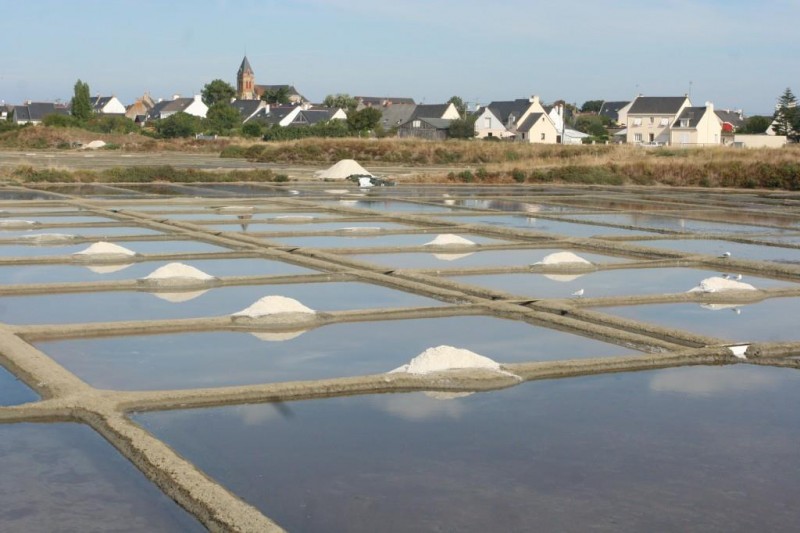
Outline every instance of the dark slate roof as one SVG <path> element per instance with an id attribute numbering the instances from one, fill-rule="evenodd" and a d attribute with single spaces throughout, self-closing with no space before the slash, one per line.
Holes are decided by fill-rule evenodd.
<path id="1" fill-rule="evenodd" d="M 687 107 L 682 110 L 681 114 L 677 117 L 672 126 L 674 128 L 696 128 L 700 119 L 706 114 L 706 107 Z M 681 120 L 688 120 L 688 126 L 681 126 Z"/>
<path id="2" fill-rule="evenodd" d="M 239 68 L 238 73 L 240 75 L 247 71 L 253 72 L 253 71 L 246 56 L 244 56 L 243 60 Z"/>
<path id="3" fill-rule="evenodd" d="M 238 111 L 243 120 L 253 115 L 257 111 L 259 107 L 263 105 L 263 102 L 259 100 L 241 100 L 237 99 L 232 102 L 231 106 Z"/>
<path id="4" fill-rule="evenodd" d="M 407 122 L 414 113 L 416 106 L 415 104 L 394 104 L 386 106 L 380 107 L 379 108 L 382 114 L 381 123 L 385 128 L 391 128 Z"/>
<path id="5" fill-rule="evenodd" d="M 687 98 L 686 96 L 674 97 L 648 97 L 640 96 L 635 99 L 628 113 L 629 115 L 636 114 L 650 114 L 654 115 L 661 114 L 676 114 Z"/>
<path id="6" fill-rule="evenodd" d="M 616 122 L 619 118 L 619 111 L 624 107 L 630 103 L 629 101 L 604 101 L 600 108 L 599 115 L 604 116 Z"/>
<path id="7" fill-rule="evenodd" d="M 528 99 L 517 99 L 512 101 L 501 101 L 491 102 L 487 107 L 504 125 L 508 123 L 509 116 L 514 115 L 516 122 L 527 110 L 530 107 L 531 103 Z"/>
<path id="8" fill-rule="evenodd" d="M 743 126 L 745 121 L 741 111 L 719 110 L 715 110 L 715 114 L 725 123 L 728 123 L 732 125 L 736 128 Z"/>
<path id="9" fill-rule="evenodd" d="M 441 118 L 447 110 L 450 104 L 421 104 L 416 106 L 410 118 L 411 119 L 422 117 Z"/>
<path id="10" fill-rule="evenodd" d="M 305 124 L 312 125 L 320 122 L 324 122 L 330 120 L 332 115 L 339 109 L 331 109 L 327 110 L 323 109 L 310 110 L 301 110 L 298 116 L 292 124 Z"/>
<path id="11" fill-rule="evenodd" d="M 416 119 L 431 126 L 432 128 L 440 130 L 444 129 L 448 129 L 452 121 L 451 119 L 434 118 L 422 117 L 414 117 L 400 126 L 402 128 L 407 128 L 411 126 Z"/>
<path id="12" fill-rule="evenodd" d="M 149 119 L 159 119 L 162 113 L 175 113 L 182 112 L 192 104 L 194 100 L 193 98 L 176 98 L 178 99 L 166 100 L 156 103 L 149 111 L 147 115 Z"/>
<path id="13" fill-rule="evenodd" d="M 98 96 L 90 98 L 90 103 L 92 107 L 95 111 L 99 111 L 110 102 L 113 96 L 106 96 L 104 97 Z"/>
<path id="14" fill-rule="evenodd" d="M 284 106 L 270 106 L 268 113 L 266 108 L 261 109 L 253 116 L 252 120 L 255 120 L 259 122 L 270 124 L 277 124 L 296 108 L 298 106 L 290 105 Z"/>
<path id="15" fill-rule="evenodd" d="M 54 114 L 69 115 L 69 110 L 64 107 L 58 106 L 50 102 L 32 102 L 19 106 L 14 106 L 14 120 L 17 122 L 41 121 L 45 116 Z"/>
<path id="16" fill-rule="evenodd" d="M 267 91 L 272 91 L 280 89 L 286 89 L 289 96 L 300 96 L 304 100 L 306 99 L 298 92 L 294 86 L 285 84 L 270 85 L 266 85 L 258 84 L 260 85 L 255 85 L 255 89 L 260 95 Z"/>
<path id="17" fill-rule="evenodd" d="M 518 132 L 528 132 L 539 119 L 544 116 L 543 113 L 531 113 L 523 122 L 517 129 Z"/>
<path id="18" fill-rule="evenodd" d="M 360 103 L 366 106 L 379 106 L 399 104 L 415 104 L 414 98 L 400 97 L 379 97 L 359 96 L 355 96 L 356 100 Z"/>

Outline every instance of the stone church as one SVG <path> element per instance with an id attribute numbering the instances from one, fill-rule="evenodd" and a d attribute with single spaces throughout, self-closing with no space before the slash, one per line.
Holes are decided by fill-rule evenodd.
<path id="1" fill-rule="evenodd" d="M 254 72 L 246 56 L 245 56 L 242 61 L 237 73 L 237 99 L 242 100 L 258 100 L 266 91 L 274 91 L 282 88 L 286 90 L 290 103 L 295 104 L 307 103 L 307 100 L 291 85 L 256 85 Z"/>

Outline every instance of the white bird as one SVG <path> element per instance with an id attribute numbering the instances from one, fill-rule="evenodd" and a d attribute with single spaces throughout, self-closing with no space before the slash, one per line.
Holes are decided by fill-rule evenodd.
<path id="1" fill-rule="evenodd" d="M 742 279 L 742 275 L 740 274 L 736 274 L 736 275 L 731 278 L 735 280 L 737 281 L 740 281 Z"/>
<path id="2" fill-rule="evenodd" d="M 583 288 L 580 289 L 572 293 L 572 296 L 576 297 L 580 297 L 579 298 L 583 296 L 585 291 L 584 290 Z"/>
<path id="3" fill-rule="evenodd" d="M 726 251 L 722 253 L 720 257 L 723 258 L 727 258 L 731 257 L 731 252 L 727 251 Z"/>
<path id="4" fill-rule="evenodd" d="M 727 280 L 730 279 L 731 279 L 731 275 L 726 273 L 723 273 L 721 276 L 722 278 Z"/>

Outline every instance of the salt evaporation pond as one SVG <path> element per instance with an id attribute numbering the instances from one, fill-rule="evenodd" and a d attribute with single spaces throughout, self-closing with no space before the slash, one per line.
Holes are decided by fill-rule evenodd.
<path id="1" fill-rule="evenodd" d="M 699 240 L 693 239 L 679 240 L 670 239 L 666 240 L 651 240 L 634 242 L 638 245 L 657 248 L 675 250 L 692 253 L 704 254 L 718 257 L 726 251 L 731 252 L 733 258 L 788 263 L 800 263 L 800 249 L 784 248 L 772 246 L 749 244 L 719 240 Z"/>
<path id="2" fill-rule="evenodd" d="M 233 223 L 238 222 L 238 217 L 243 216 L 247 216 L 250 220 L 254 222 L 258 221 L 263 222 L 269 221 L 279 223 L 283 221 L 301 222 L 305 220 L 312 222 L 319 219 L 326 220 L 335 220 L 341 217 L 329 213 L 311 212 L 262 212 L 252 211 L 245 209 L 241 211 L 225 211 L 209 207 L 204 211 L 200 211 L 189 213 L 169 213 L 151 214 L 152 216 L 168 218 L 172 220 L 180 220 L 190 222 L 197 220 L 217 220 Z M 136 208 L 130 208 L 135 212 Z"/>
<path id="3" fill-rule="evenodd" d="M 35 401 L 39 399 L 37 394 L 4 368 L 0 365 L 0 406 L 10 406 Z M 0 520 L 0 527 L 2 524 L 2 520 Z"/>
<path id="4" fill-rule="evenodd" d="M 732 367 L 696 367 L 528 383 L 513 388 L 446 400 L 420 393 L 346 397 L 288 403 L 252 405 L 138 414 L 133 418 L 207 473 L 290 531 L 528 531 L 532 529 L 544 531 L 794 531 L 800 516 L 794 497 L 800 488 L 800 469 L 796 460 L 796 444 L 800 438 L 795 405 L 800 401 L 800 373 L 767 367 L 736 366 Z"/>
<path id="5" fill-rule="evenodd" d="M 133 236 L 162 234 L 162 232 L 147 228 L 135 226 L 93 227 L 87 227 L 39 228 L 31 225 L 31 229 L 25 230 L 4 230 L 0 227 L 0 239 L 8 239 L 24 237 L 35 235 L 53 233 L 67 233 L 80 236 L 96 238 L 100 240 L 107 237 L 110 238 L 116 236 Z"/>
<path id="6" fill-rule="evenodd" d="M 800 298 L 773 298 L 756 303 L 748 304 L 707 304 L 703 306 L 691 303 L 626 306 L 595 308 L 595 310 L 626 318 L 672 328 L 679 328 L 697 333 L 744 343 L 751 342 L 800 342 L 800 334 L 797 330 L 797 318 L 800 314 Z"/>
<path id="7" fill-rule="evenodd" d="M 459 250 L 451 253 L 447 252 L 427 253 L 421 252 L 354 255 L 350 258 L 394 268 L 423 269 L 441 269 L 473 267 L 512 267 L 529 266 L 541 260 L 547 255 L 563 251 L 563 249 L 515 249 L 513 250 L 488 250 L 471 252 L 467 250 Z M 580 250 L 569 250 L 594 263 L 614 263 L 627 261 L 630 259 L 584 252 Z"/>
<path id="8" fill-rule="evenodd" d="M 623 225 L 679 231 L 683 232 L 732 234 L 749 233 L 782 233 L 791 230 L 761 226 L 747 225 L 732 223 L 714 222 L 684 218 L 663 216 L 643 213 L 621 213 L 619 214 L 592 214 L 570 215 L 573 219 L 582 219 L 588 221 L 603 222 Z"/>
<path id="9" fill-rule="evenodd" d="M 169 254 L 192 253 L 229 252 L 232 250 L 223 247 L 199 241 L 184 240 L 168 241 L 155 240 L 153 241 L 120 241 L 121 245 L 140 254 Z M 58 255 L 69 255 L 86 249 L 92 243 L 86 243 L 62 245 L 36 245 L 34 240 L 29 244 L 0 245 L 0 257 L 36 257 Z"/>
<path id="10" fill-rule="evenodd" d="M 0 266 L 0 285 L 14 284 L 84 282 L 136 279 L 143 278 L 155 270 L 173 261 L 158 261 L 154 262 L 137 262 L 113 264 L 72 264 Z M 206 273 L 216 277 L 288 275 L 299 274 L 317 274 L 317 271 L 282 262 L 263 259 L 211 259 L 207 260 L 179 260 L 179 262 L 195 267 Z"/>
<path id="11" fill-rule="evenodd" d="M 208 332 L 37 342 L 37 347 L 94 387 L 133 390 L 228 386 L 280 381 L 316 379 L 381 373 L 397 368 L 428 348 L 444 344 L 467 349 L 503 363 L 636 354 L 630 349 L 588 338 L 521 322 L 485 316 L 457 317 L 335 324 L 307 331 L 272 332 Z"/>
<path id="12" fill-rule="evenodd" d="M 18 423 L 0 426 L 0 499 L 3 503 L 0 513 L 0 529 L 10 532 L 89 531 L 162 532 L 206 531 L 199 523 L 143 476 L 136 468 L 101 437 L 86 426 L 65 423 L 49 424 Z"/>
<path id="13" fill-rule="evenodd" d="M 342 248 L 423 246 L 436 237 L 437 233 L 428 233 L 426 234 L 402 234 L 371 236 L 312 236 L 290 237 L 267 237 L 269 241 L 293 246 L 317 248 Z M 465 233 L 460 233 L 456 235 L 470 240 L 477 244 L 502 244 L 506 241 Z M 450 246 L 444 248 L 452 248 L 454 252 L 469 251 L 470 246 Z M 448 233 L 443 228 L 441 234 Z"/>
<path id="14" fill-rule="evenodd" d="M 624 235 L 645 235 L 652 234 L 652 232 L 596 225 L 575 223 L 527 216 L 507 215 L 481 215 L 477 216 L 470 216 L 448 217 L 441 219 L 462 224 L 484 224 L 519 229 L 526 229 L 539 232 L 546 232 L 574 237 L 611 236 Z"/>
<path id="15" fill-rule="evenodd" d="M 434 306 L 443 305 L 439 301 L 381 286 L 354 282 L 315 283 L 231 286 L 192 291 L 174 291 L 148 292 L 143 291 L 72 293 L 0 297 L 0 322 L 15 324 L 51 324 L 138 320 L 160 320 L 228 315 L 248 307 L 262 296 L 279 295 L 296 299 L 315 310 L 323 311 L 346 310 L 366 308 Z"/>
<path id="16" fill-rule="evenodd" d="M 37 222 L 44 225 L 73 224 L 96 223 L 121 223 L 117 219 L 101 216 L 85 215 L 82 213 L 77 213 L 73 215 L 62 215 L 58 216 L 50 215 L 25 215 L 25 220 L 29 220 Z M 0 217 L 0 223 L 5 219 Z"/>
<path id="17" fill-rule="evenodd" d="M 456 210 L 448 206 L 437 205 L 419 204 L 411 202 L 405 202 L 393 200 L 369 200 L 352 198 L 347 198 L 342 200 L 318 202 L 322 205 L 325 205 L 333 207 L 337 206 L 371 210 L 385 212 L 419 213 L 442 212 L 452 212 Z"/>
<path id="18" fill-rule="evenodd" d="M 315 232 L 345 230 L 349 228 L 358 228 L 366 231 L 373 227 L 379 230 L 404 230 L 415 229 L 414 226 L 403 224 L 383 221 L 345 222 L 320 222 L 316 223 L 310 220 L 306 223 L 297 221 L 301 223 L 260 223 L 249 220 L 243 220 L 222 224 L 215 224 L 207 227 L 222 231 L 246 231 L 250 233 L 256 233 Z M 358 233 L 357 229 L 352 233 Z"/>
<path id="19" fill-rule="evenodd" d="M 575 290 L 584 289 L 584 297 L 626 296 L 647 294 L 682 293 L 696 286 L 704 279 L 721 275 L 717 271 L 689 268 L 639 268 L 598 271 L 581 274 L 550 274 L 528 273 L 492 275 L 451 276 L 450 280 L 527 297 L 546 298 L 569 298 Z M 767 288 L 795 285 L 791 282 L 751 276 L 745 276 L 742 280 L 759 288 Z"/>

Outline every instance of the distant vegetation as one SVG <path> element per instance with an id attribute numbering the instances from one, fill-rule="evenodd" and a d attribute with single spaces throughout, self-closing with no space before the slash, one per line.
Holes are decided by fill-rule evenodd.
<path id="1" fill-rule="evenodd" d="M 210 172 L 193 169 L 179 169 L 169 166 L 141 166 L 115 168 L 98 171 L 81 170 L 71 171 L 60 169 L 35 169 L 31 167 L 19 167 L 15 169 L 2 171 L 8 178 L 27 183 L 47 182 L 54 183 L 89 183 L 93 182 L 110 183 L 133 183 L 178 182 L 182 183 L 199 182 L 281 182 L 286 181 L 286 177 L 280 174 L 276 175 L 270 169 L 240 170 L 232 170 L 224 172 Z"/>

